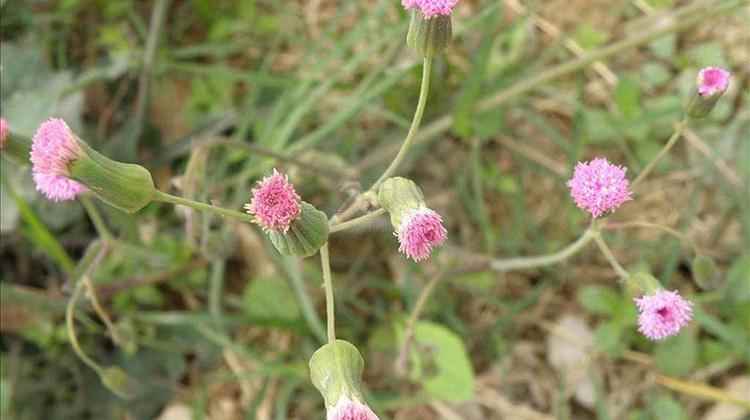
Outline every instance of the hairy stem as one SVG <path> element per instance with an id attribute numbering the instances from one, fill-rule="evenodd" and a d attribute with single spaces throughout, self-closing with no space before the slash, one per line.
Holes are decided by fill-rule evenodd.
<path id="1" fill-rule="evenodd" d="M 602 252 L 610 264 L 616 272 L 623 282 L 629 277 L 629 273 L 619 263 L 611 250 L 601 236 L 600 232 L 597 232 L 594 239 L 599 248 Z"/>
<path id="2" fill-rule="evenodd" d="M 376 210 L 354 219 L 350 220 L 346 222 L 336 223 L 334 220 L 331 225 L 329 232 L 332 233 L 340 232 L 358 226 L 367 224 L 373 221 L 373 220 L 386 213 L 386 210 L 382 208 Z"/>
<path id="3" fill-rule="evenodd" d="M 212 213 L 250 223 L 253 221 L 253 217 L 248 214 L 238 211 L 224 208 L 184 198 L 159 191 L 156 191 L 154 198 L 157 201 L 179 205 L 183 205 L 198 210 Z"/>
<path id="4" fill-rule="evenodd" d="M 419 98 L 418 103 L 408 134 L 395 158 L 377 181 L 373 185 L 369 191 L 376 191 L 380 184 L 395 173 L 405 157 L 413 143 L 415 137 L 420 127 L 426 104 L 430 86 L 431 69 L 433 60 L 432 57 L 425 57 L 423 64 L 423 71 Z"/>
<path id="5" fill-rule="evenodd" d="M 326 300 L 327 320 L 327 334 L 329 343 L 333 343 L 336 341 L 335 328 L 335 317 L 334 296 L 331 272 L 330 264 L 328 242 L 321 247 L 320 251 L 322 270 Z"/>
<path id="6" fill-rule="evenodd" d="M 654 168 L 661 159 L 666 156 L 682 135 L 683 132 L 687 126 L 688 121 L 687 117 L 675 125 L 675 130 L 674 132 L 665 145 L 659 152 L 655 158 L 649 162 L 645 168 L 641 171 L 632 184 L 631 189 L 635 190 L 637 185 L 643 181 Z"/>
<path id="7" fill-rule="evenodd" d="M 592 224 L 577 240 L 556 253 L 539 256 L 529 257 L 522 257 L 503 259 L 495 259 L 490 262 L 490 268 L 494 270 L 503 272 L 521 269 L 527 269 L 552 265 L 564 261 L 577 253 L 581 250 L 598 235 L 598 232 Z"/>

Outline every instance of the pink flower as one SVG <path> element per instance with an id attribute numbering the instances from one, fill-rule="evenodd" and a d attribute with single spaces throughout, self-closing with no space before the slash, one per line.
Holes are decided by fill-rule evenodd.
<path id="1" fill-rule="evenodd" d="M 88 190 L 85 186 L 69 178 L 70 174 L 69 166 L 82 155 L 82 151 L 73 133 L 62 119 L 50 119 L 41 124 L 33 138 L 30 155 L 33 177 L 37 189 L 49 199 L 57 202 L 75 199 L 79 194 Z"/>
<path id="2" fill-rule="evenodd" d="M 415 261 L 421 261 L 427 259 L 430 255 L 432 248 L 441 245 L 446 239 L 447 235 L 447 231 L 443 225 L 441 216 L 431 209 L 424 207 L 420 207 L 409 212 L 405 215 L 400 223 L 398 230 L 395 234 L 400 244 L 399 251 Z"/>
<path id="3" fill-rule="evenodd" d="M 660 340 L 678 333 L 692 318 L 692 303 L 681 297 L 677 291 L 658 290 L 653 294 L 644 296 L 635 300 L 639 313 L 639 331 L 652 340 Z"/>
<path id="4" fill-rule="evenodd" d="M 459 0 L 402 0 L 403 7 L 408 10 L 419 9 L 426 20 L 436 16 L 441 15 L 448 16 L 452 14 L 453 9 L 457 4 Z"/>
<path id="5" fill-rule="evenodd" d="M 9 133 L 9 126 L 6 120 L 2 118 L 0 118 L 0 149 L 4 149 L 5 143 Z"/>
<path id="6" fill-rule="evenodd" d="M 274 169 L 273 174 L 258 182 L 257 187 L 252 190 L 251 202 L 245 205 L 245 209 L 251 214 L 255 216 L 255 221 L 265 230 L 270 230 L 287 232 L 292 222 L 298 218 L 301 212 L 300 197 L 296 192 L 293 185 L 288 181 L 288 177 L 278 172 Z"/>
<path id="7" fill-rule="evenodd" d="M 717 94 L 721 95 L 728 89 L 731 75 L 729 71 L 716 67 L 708 67 L 701 70 L 700 71 L 697 78 L 698 92 L 701 96 L 712 96 Z"/>
<path id="8" fill-rule="evenodd" d="M 350 400 L 346 397 L 342 397 L 333 408 L 329 409 L 327 415 L 327 420 L 380 420 L 377 416 L 367 405 L 354 401 Z"/>
<path id="9" fill-rule="evenodd" d="M 586 210 L 595 218 L 609 212 L 613 211 L 626 201 L 632 200 L 632 193 L 629 188 L 629 182 L 626 177 L 627 168 L 612 165 L 604 158 L 597 158 L 586 163 L 580 162 L 576 166 L 573 177 L 567 184 L 570 189 L 571 195 L 579 208 Z"/>

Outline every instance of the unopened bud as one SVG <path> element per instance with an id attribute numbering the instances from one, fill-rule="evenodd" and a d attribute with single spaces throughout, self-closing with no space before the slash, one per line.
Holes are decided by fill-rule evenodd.
<path id="1" fill-rule="evenodd" d="M 410 212 L 415 209 L 421 208 L 426 206 L 423 192 L 416 183 L 409 179 L 401 177 L 393 177 L 385 180 L 378 189 L 378 202 L 389 214 L 394 227 L 400 226 L 402 219 Z"/>
<path id="2" fill-rule="evenodd" d="M 708 67 L 701 70 L 697 77 L 697 85 L 695 93 L 688 105 L 687 112 L 689 117 L 698 119 L 707 117 L 715 106 L 719 99 L 728 89 L 731 77 L 730 72 L 721 68 L 715 67 Z"/>

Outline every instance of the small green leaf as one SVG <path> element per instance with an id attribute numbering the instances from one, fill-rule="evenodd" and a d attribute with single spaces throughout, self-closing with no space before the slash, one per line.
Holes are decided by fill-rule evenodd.
<path id="1" fill-rule="evenodd" d="M 659 370 L 669 375 L 677 376 L 681 376 L 691 372 L 697 363 L 698 355 L 698 341 L 694 335 L 688 331 L 668 339 L 657 345 L 654 356 L 656 365 Z"/>
<path id="2" fill-rule="evenodd" d="M 595 345 L 599 350 L 607 353 L 612 356 L 618 356 L 624 349 L 624 345 L 622 337 L 623 333 L 623 327 L 621 323 L 614 321 L 609 321 L 598 326 L 595 331 Z"/>
<path id="3" fill-rule="evenodd" d="M 687 415 L 680 403 L 670 396 L 665 394 L 651 401 L 649 408 L 649 410 L 653 419 L 664 420 L 687 420 Z"/>
<path id="4" fill-rule="evenodd" d="M 602 286 L 587 286 L 579 290 L 577 297 L 580 304 L 590 312 L 595 314 L 604 315 L 614 315 L 617 311 L 620 301 L 620 297 L 615 291 L 610 288 Z"/>
<path id="5" fill-rule="evenodd" d="M 615 92 L 615 101 L 620 111 L 625 118 L 625 119 L 630 120 L 637 118 L 641 113 L 641 91 L 638 82 L 630 78 L 622 78 L 618 83 Z"/>
<path id="6" fill-rule="evenodd" d="M 285 281 L 278 278 L 260 278 L 252 280 L 245 289 L 243 301 L 245 313 L 252 318 L 263 320 L 280 320 L 289 322 L 300 319 L 300 312 L 293 292 Z"/>
<path id="7" fill-rule="evenodd" d="M 453 332 L 440 325 L 420 320 L 415 327 L 415 334 L 411 354 L 411 369 L 410 376 L 423 384 L 425 390 L 431 397 L 447 401 L 458 402 L 471 400 L 474 396 L 474 372 L 464 345 L 460 338 Z M 403 327 L 398 332 L 400 342 L 403 343 L 404 337 Z"/>
<path id="8" fill-rule="evenodd" d="M 694 280 L 701 289 L 706 290 L 713 290 L 719 286 L 720 278 L 720 273 L 716 264 L 711 257 L 704 255 L 697 255 L 693 260 L 691 266 Z"/>
<path id="9" fill-rule="evenodd" d="M 727 281 L 726 298 L 731 302 L 738 303 L 750 301 L 750 253 L 736 260 L 730 269 L 727 276 Z"/>

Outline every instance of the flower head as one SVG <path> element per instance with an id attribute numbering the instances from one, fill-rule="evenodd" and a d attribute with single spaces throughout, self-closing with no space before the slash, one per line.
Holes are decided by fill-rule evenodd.
<path id="1" fill-rule="evenodd" d="M 341 397 L 335 406 L 329 409 L 327 415 L 327 420 L 380 420 L 377 416 L 367 405 L 351 400 L 345 397 Z"/>
<path id="2" fill-rule="evenodd" d="M 572 196 L 578 207 L 587 211 L 595 218 L 599 217 L 605 213 L 613 211 L 625 202 L 632 199 L 628 180 L 626 176 L 626 168 L 613 165 L 604 158 L 597 158 L 588 162 L 579 162 L 576 167 L 572 178 L 567 183 Z"/>
<path id="3" fill-rule="evenodd" d="M 678 333 L 692 318 L 692 303 L 681 297 L 677 291 L 668 291 L 661 289 L 652 294 L 643 296 L 635 299 L 636 304 L 639 312 L 639 331 L 652 340 L 660 340 Z"/>
<path id="4" fill-rule="evenodd" d="M 425 18 L 429 19 L 438 15 L 451 16 L 453 9 L 457 4 L 459 0 L 402 0 L 403 7 L 408 10 L 419 9 Z"/>
<path id="5" fill-rule="evenodd" d="M 83 152 L 72 131 L 62 119 L 49 119 L 40 126 L 33 138 L 30 155 L 33 177 L 37 190 L 41 192 L 49 199 L 53 201 L 63 201 L 75 199 L 78 194 L 87 191 L 86 187 L 70 178 L 70 165 L 82 156 Z"/>
<path id="6" fill-rule="evenodd" d="M 441 245 L 446 239 L 447 235 L 447 231 L 443 225 L 441 216 L 437 212 L 425 207 L 421 207 L 409 211 L 402 219 L 397 232 L 395 234 L 398 238 L 400 244 L 399 251 L 415 261 L 421 261 L 427 259 L 430 255 L 432 248 Z"/>
<path id="7" fill-rule="evenodd" d="M 717 67 L 707 67 L 699 71 L 697 78 L 698 92 L 700 96 L 712 96 L 717 94 L 722 95 L 728 88 L 731 75 L 727 70 Z"/>
<path id="8" fill-rule="evenodd" d="M 2 118 L 0 118 L 0 149 L 3 149 L 5 145 L 9 132 L 9 128 L 8 124 L 6 120 Z"/>
<path id="9" fill-rule="evenodd" d="M 255 221 L 265 230 L 269 230 L 287 232 L 292 222 L 301 215 L 301 198 L 296 192 L 293 185 L 288 181 L 288 177 L 278 172 L 274 169 L 273 174 L 258 182 L 257 187 L 253 189 L 250 203 L 245 205 L 245 209 L 251 214 L 255 216 Z"/>

